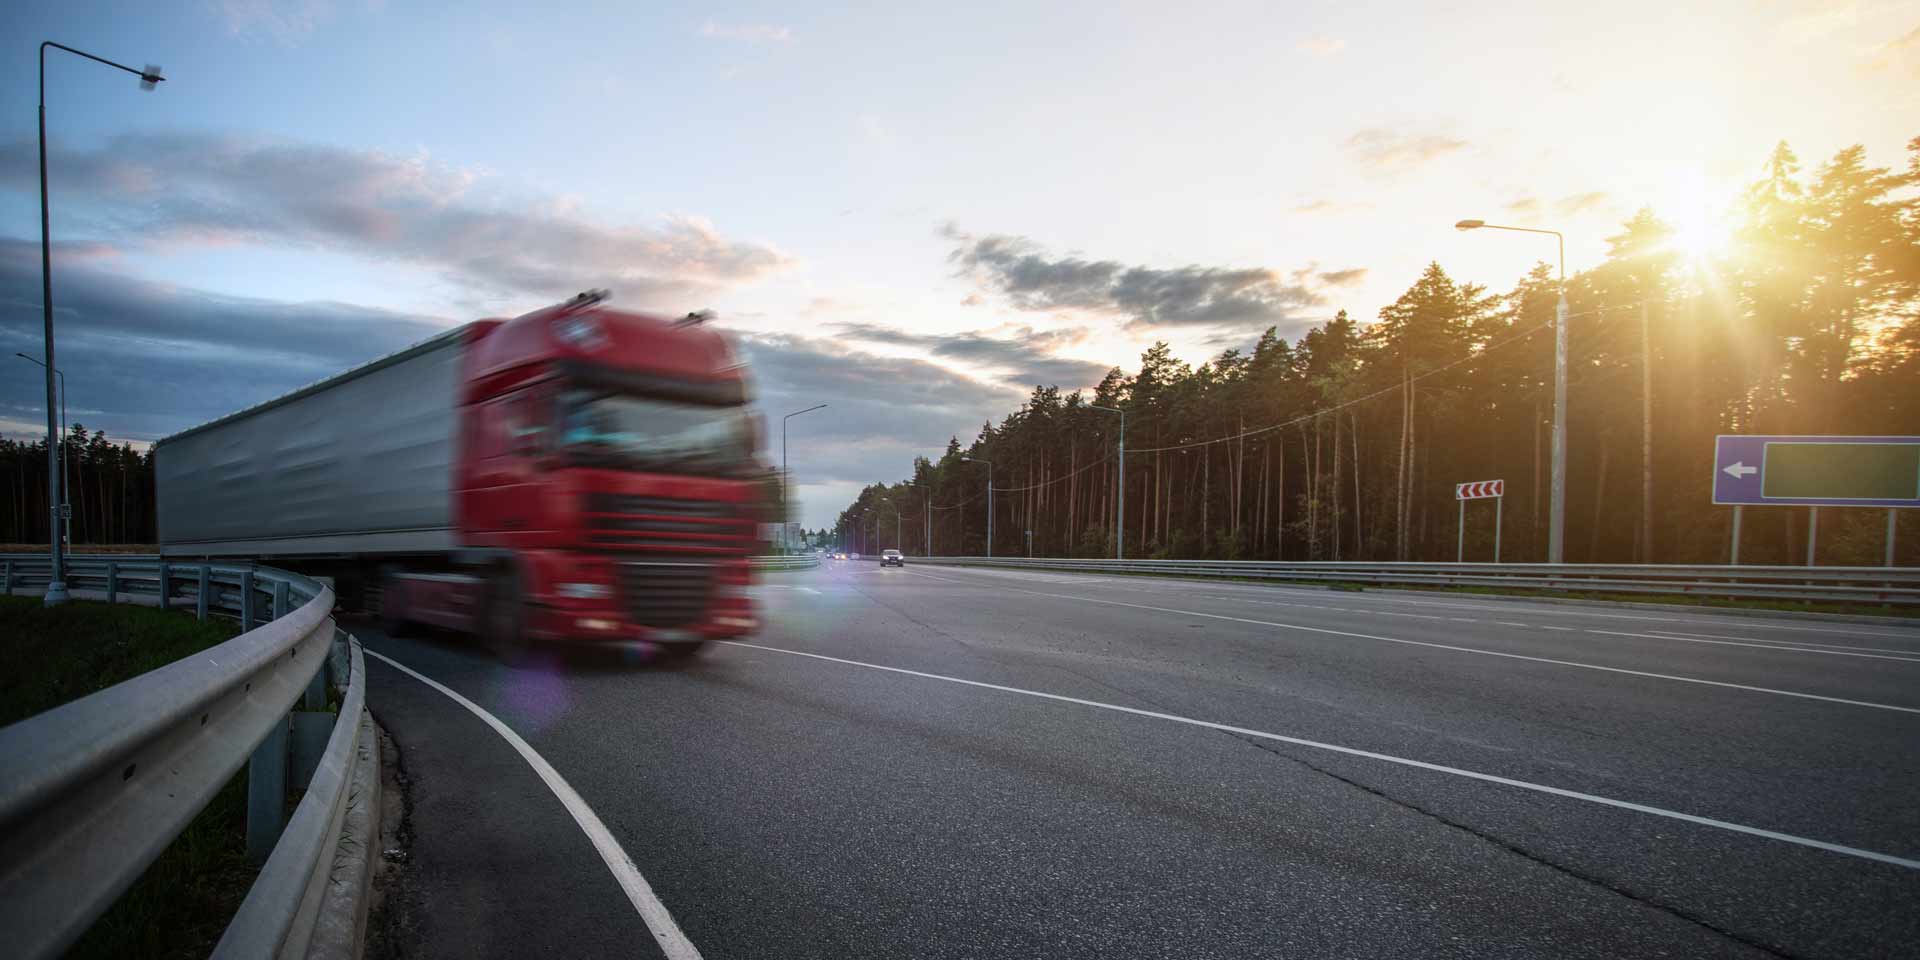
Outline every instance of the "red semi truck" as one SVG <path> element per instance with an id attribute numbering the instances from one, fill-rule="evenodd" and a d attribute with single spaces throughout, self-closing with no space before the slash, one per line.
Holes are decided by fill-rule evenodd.
<path id="1" fill-rule="evenodd" d="M 159 535 L 163 557 L 257 559 L 335 579 L 342 601 L 377 610 L 392 629 L 423 623 L 474 633 L 509 655 L 530 641 L 630 645 L 686 654 L 710 639 L 742 635 L 758 626 L 747 589 L 759 507 L 758 420 L 750 409 L 747 373 L 727 340 L 695 316 L 674 320 L 608 308 L 604 293 L 593 292 L 514 319 L 477 321 L 253 407 L 161 440 L 155 448 Z"/>

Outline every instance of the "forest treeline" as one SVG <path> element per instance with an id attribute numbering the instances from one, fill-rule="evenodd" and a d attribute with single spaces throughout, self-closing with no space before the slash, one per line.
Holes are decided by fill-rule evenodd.
<path id="1" fill-rule="evenodd" d="M 1557 275 L 1542 261 L 1504 293 L 1455 280 L 1434 262 L 1370 324 L 1341 313 L 1290 344 L 1270 328 L 1249 353 L 1231 349 L 1196 367 L 1175 359 L 1164 342 L 1146 351 L 1133 375 L 1114 368 L 1091 393 L 1039 386 L 1022 406 L 963 445 L 954 437 L 936 458 L 916 458 L 910 479 L 868 486 L 839 518 L 842 542 L 855 549 L 903 548 L 940 555 L 986 553 L 986 466 L 961 458 L 992 461 L 995 555 L 1112 556 L 1118 483 L 1114 452 L 1120 417 L 1096 406 L 1126 411 L 1124 548 L 1128 557 L 1317 560 L 1453 560 L 1457 543 L 1456 482 L 1505 479 L 1503 561 L 1545 560 Z M 1732 510 L 1709 502 L 1715 434 L 1920 434 L 1920 137 L 1914 138 L 1903 168 L 1873 167 L 1857 145 L 1806 171 L 1783 142 L 1736 204 L 1731 242 L 1708 257 L 1689 255 L 1656 210 L 1641 210 L 1608 239 L 1607 260 L 1568 279 L 1570 350 L 1566 557 L 1569 562 L 1727 562 Z M 1752 506 L 1743 518 L 1742 563 L 1804 563 L 1807 509 Z M 1820 516 L 1820 563 L 1880 563 L 1886 511 L 1828 508 Z M 1491 560 L 1494 534 L 1491 502 L 1466 510 L 1466 558 Z M 1920 561 L 1920 518 L 1900 510 L 1899 563 Z"/>
<path id="2" fill-rule="evenodd" d="M 89 432 L 83 424 L 71 424 L 65 441 L 67 501 L 71 506 L 71 539 L 73 543 L 148 544 L 155 542 L 153 463 L 151 450 L 137 451 L 125 442 L 112 443 L 104 431 Z M 47 444 L 44 439 L 29 442 L 0 438 L 0 488 L 5 490 L 4 509 L 0 509 L 0 543 L 27 544 L 48 542 L 47 529 L 51 514 L 48 508 Z"/>

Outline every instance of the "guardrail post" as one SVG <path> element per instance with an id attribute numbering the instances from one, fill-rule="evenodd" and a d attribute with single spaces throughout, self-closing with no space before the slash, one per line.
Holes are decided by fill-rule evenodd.
<path id="1" fill-rule="evenodd" d="M 107 566 L 106 592 L 107 596 L 107 602 L 111 604 L 117 602 L 118 579 L 117 574 L 117 562 L 110 561 Z"/>
<path id="2" fill-rule="evenodd" d="M 12 580 L 12 560 L 7 560 L 0 567 L 0 595 L 11 595 L 13 591 Z"/>
<path id="3" fill-rule="evenodd" d="M 207 619 L 209 597 L 210 564 L 203 564 L 199 566 L 197 582 L 196 613 L 197 619 L 203 621 Z"/>
<path id="4" fill-rule="evenodd" d="M 254 625 L 253 618 L 254 599 L 253 574 L 251 569 L 241 572 L 240 583 L 240 607 L 241 629 L 243 633 L 252 629 Z"/>
<path id="5" fill-rule="evenodd" d="M 162 610 L 169 609 L 170 575 L 169 566 L 165 560 L 161 560 L 158 565 L 158 585 L 159 605 Z"/>
<path id="6" fill-rule="evenodd" d="M 289 717 L 281 717 L 253 753 L 248 762 L 246 849 L 248 860 L 257 865 L 266 861 L 282 833 L 286 793 L 289 729 Z"/>

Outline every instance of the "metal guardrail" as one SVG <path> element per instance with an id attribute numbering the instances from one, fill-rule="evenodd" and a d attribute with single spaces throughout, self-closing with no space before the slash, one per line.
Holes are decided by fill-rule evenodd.
<path id="1" fill-rule="evenodd" d="M 378 802 L 377 748 L 366 716 L 363 660 L 358 642 L 334 626 L 332 589 L 310 578 L 265 567 L 168 561 L 149 556 L 76 555 L 67 557 L 66 580 L 76 599 L 136 599 L 240 620 L 242 635 L 198 654 L 0 729 L 0 929 L 6 930 L 8 955 L 53 957 L 80 938 L 246 762 L 249 770 L 248 850 L 264 866 L 214 952 L 215 957 L 305 956 L 317 926 L 364 909 L 365 865 L 342 853 L 341 824 L 352 815 L 362 831 Z M 45 588 L 49 570 L 45 555 L 0 555 L 0 593 Z M 304 795 L 282 830 L 290 762 L 298 780 L 311 768 Z M 341 697 L 338 715 L 325 711 L 329 675 Z"/>
<path id="2" fill-rule="evenodd" d="M 1136 560 L 1030 558 L 938 557 L 909 558 L 909 562 L 972 566 L 1039 568 L 1059 571 L 1399 586 L 1488 587 L 1539 591 L 1685 596 L 1894 605 L 1920 605 L 1920 568 L 1894 567 L 1570 564 L 1413 563 Z"/>
<path id="3" fill-rule="evenodd" d="M 815 554 L 800 554 L 787 556 L 757 556 L 749 558 L 750 566 L 757 570 L 780 570 L 803 569 L 818 567 L 821 559 Z"/>

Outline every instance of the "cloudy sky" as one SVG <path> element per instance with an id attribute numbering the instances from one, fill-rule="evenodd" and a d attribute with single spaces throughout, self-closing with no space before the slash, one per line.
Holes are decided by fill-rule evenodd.
<path id="1" fill-rule="evenodd" d="M 1343 308 L 1369 319 L 1434 259 L 1458 276 L 1503 289 L 1552 248 L 1523 235 L 1458 235 L 1449 225 L 1466 216 L 1567 230 L 1570 270 L 1595 263 L 1612 228 L 1642 204 L 1705 236 L 1778 139 L 1790 140 L 1809 164 L 1856 141 L 1880 164 L 1900 164 L 1920 106 L 1920 14 L 1907 2 L 1478 4 L 1472 14 L 1415 3 L 1030 4 L 670 5 L 409 4 L 403 0 L 238 0 L 105 4 L 6 4 L 0 121 L 0 351 L 41 353 L 33 42 L 47 37 L 168 75 L 160 91 L 141 94 L 133 78 L 57 53 L 48 66 L 56 301 L 72 418 L 120 437 L 149 441 L 477 317 L 520 313 L 594 285 L 614 289 L 617 304 L 674 313 L 711 308 L 744 340 L 776 444 L 780 414 L 824 400 L 831 409 L 792 422 L 791 458 L 806 525 L 825 526 L 863 481 L 904 476 L 912 460 L 1010 410 L 1035 383 L 1085 387 L 1161 338 L 1195 362 L 1275 326 L 1292 336 Z M 0 368 L 0 433 L 33 434 L 45 416 L 35 369 L 13 358 Z"/>

